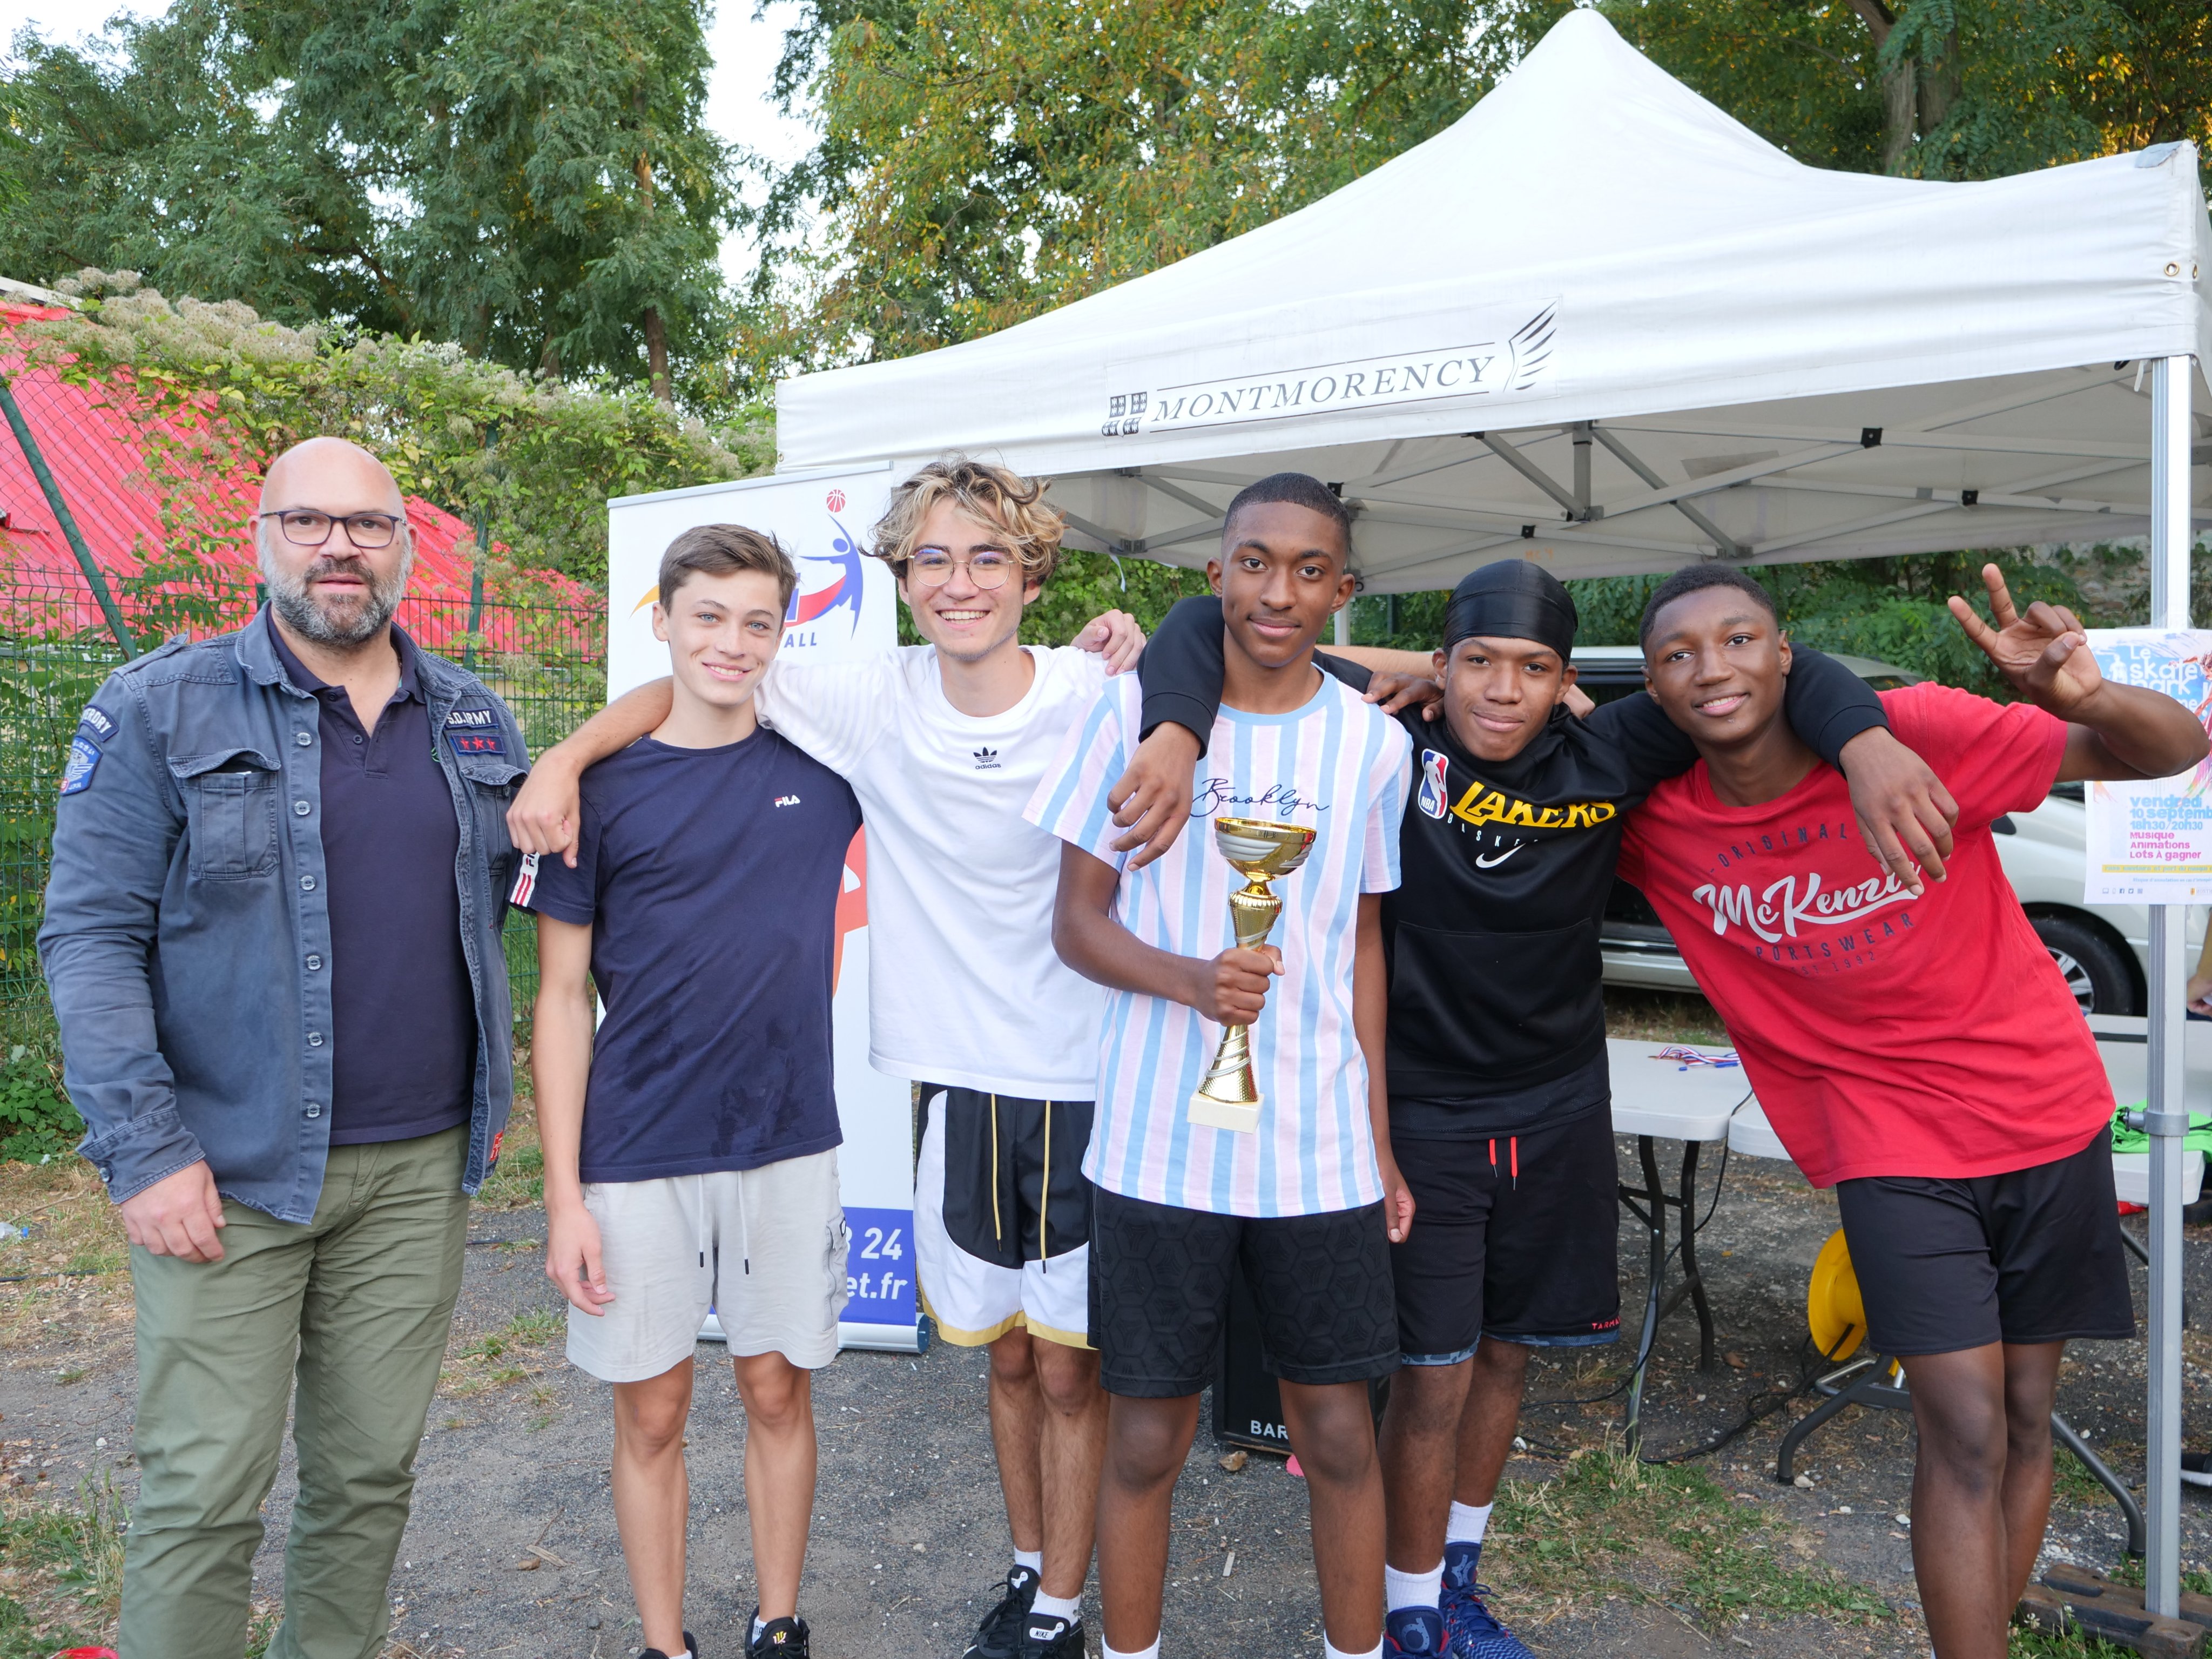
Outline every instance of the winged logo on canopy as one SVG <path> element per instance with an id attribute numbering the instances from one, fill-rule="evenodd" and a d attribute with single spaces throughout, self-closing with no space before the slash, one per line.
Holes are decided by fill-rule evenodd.
<path id="1" fill-rule="evenodd" d="M 1516 312 L 1486 318 L 1456 313 L 1448 325 L 1458 343 L 1375 352 L 1328 362 L 1146 386 L 1147 368 L 1133 365 L 1109 368 L 1106 415 L 1100 431 L 1106 436 L 1134 436 L 1161 432 L 1251 423 L 1371 409 L 1526 392 L 1552 374 L 1559 301 L 1547 300 L 1516 326 L 1504 325 Z"/>

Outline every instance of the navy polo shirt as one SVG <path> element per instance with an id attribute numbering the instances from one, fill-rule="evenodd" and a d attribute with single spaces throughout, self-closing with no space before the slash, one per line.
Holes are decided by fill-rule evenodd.
<path id="1" fill-rule="evenodd" d="M 364 729 L 343 687 L 328 685 L 304 667 L 273 625 L 269 635 L 292 684 L 314 695 L 319 707 L 321 822 L 330 935 L 333 1083 L 330 1143 L 334 1146 L 399 1140 L 436 1133 L 470 1121 L 477 1041 L 473 994 L 461 940 L 457 864 L 459 830 L 453 790 L 435 757 L 426 698 L 417 679 L 417 647 L 396 624 L 390 633 L 400 662 L 399 684 L 371 732 Z"/>

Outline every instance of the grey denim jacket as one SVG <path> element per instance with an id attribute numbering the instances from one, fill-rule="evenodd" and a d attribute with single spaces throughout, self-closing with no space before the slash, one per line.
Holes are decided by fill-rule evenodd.
<path id="1" fill-rule="evenodd" d="M 332 1063 L 326 873 L 321 835 L 319 703 L 282 669 L 265 610 L 240 632 L 195 642 L 174 642 L 116 672 L 84 713 L 63 783 L 40 947 L 63 1038 L 65 1085 L 89 1130 L 81 1146 L 118 1202 L 203 1158 L 223 1196 L 289 1222 L 313 1218 L 328 1155 Z M 474 675 L 424 652 L 417 672 L 460 827 L 455 868 L 463 949 L 473 988 L 478 1038 L 465 1190 L 474 1194 L 491 1168 L 513 1097 L 510 987 L 501 935 L 517 858 L 503 817 L 527 761 L 513 714 Z M 453 732 L 480 733 L 489 720 L 502 736 L 499 754 L 458 751 Z"/>

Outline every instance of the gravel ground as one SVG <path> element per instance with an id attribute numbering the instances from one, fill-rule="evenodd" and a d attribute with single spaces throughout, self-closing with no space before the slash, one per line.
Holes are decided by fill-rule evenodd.
<path id="1" fill-rule="evenodd" d="M 539 1269 L 542 1216 L 526 1208 L 477 1217 L 448 1372 L 421 1456 L 421 1487 L 397 1578 L 394 1656 L 517 1654 L 617 1659 L 638 1647 L 607 1491 L 608 1392 L 562 1359 L 555 1295 Z M 823 1659 L 958 1655 L 1008 1558 L 987 1433 L 983 1356 L 939 1344 L 921 1356 L 848 1352 L 817 1377 L 822 1477 L 805 1606 Z M 1778 1486 L 1771 1470 L 1780 1431 L 1808 1406 L 1798 1398 L 1698 1464 L 1795 1559 L 1825 1564 L 1888 1604 L 1869 1620 L 1779 1613 L 1754 1593 L 1742 1618 L 1690 1606 L 1633 1538 L 1607 1571 L 1498 1604 L 1540 1653 L 1706 1655 L 1722 1644 L 1765 1655 L 1923 1655 L 1907 1553 L 1911 1431 L 1905 1413 L 1851 1413 L 1814 1437 L 1802 1461 L 1811 1489 Z M 1699 1246 L 1718 1324 L 1720 1361 L 1698 1372 L 1695 1325 L 1686 1307 L 1664 1325 L 1646 1399 L 1646 1451 L 1658 1456 L 1703 1445 L 1802 1367 L 1802 1290 L 1815 1252 L 1835 1225 L 1833 1201 L 1780 1165 L 1735 1159 Z M 1178 1487 L 1168 1611 L 1169 1650 L 1300 1655 L 1320 1648 L 1302 1484 L 1265 1453 L 1229 1473 L 1203 1431 Z M 0 1433 L 11 1473 L 63 1498 L 87 1474 L 131 1489 L 128 1324 L 58 1304 L 42 1340 L 18 1344 L 0 1378 Z M 752 1597 L 740 1478 L 744 1425 L 720 1349 L 705 1346 L 690 1440 L 694 1516 L 689 1621 L 712 1659 L 737 1652 Z M 1618 1418 L 1620 1350 L 1580 1374 L 1538 1368 L 1511 1480 L 1540 1484 L 1561 1476 L 1569 1450 L 1601 1446 Z M 2140 1343 L 2077 1346 L 2063 1380 L 2061 1407 L 2131 1480 L 2139 1480 L 2143 1347 Z M 2118 1510 L 2063 1457 L 2049 1557 L 2110 1569 L 2122 1553 Z M 258 1594 L 276 1596 L 294 1478 L 288 1454 L 257 1565 Z M 2212 1439 L 2205 1337 L 2191 1333 L 2186 1389 L 2192 1444 Z M 2192 1488 L 2185 1503 L 2185 1566 L 2212 1563 L 2212 1510 Z M 2191 1229 L 2186 1253 L 2193 1307 L 2212 1310 L 2212 1230 Z M 1624 1315 L 1632 1333 L 1643 1289 L 1644 1241 L 1630 1224 L 1622 1236 Z M 1510 1541 L 1485 1559 L 1517 1585 Z"/>

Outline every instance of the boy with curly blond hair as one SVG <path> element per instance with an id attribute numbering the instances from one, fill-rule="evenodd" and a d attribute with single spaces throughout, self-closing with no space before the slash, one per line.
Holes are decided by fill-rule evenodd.
<path id="1" fill-rule="evenodd" d="M 917 1281 L 945 1340 L 990 1348 L 990 1422 L 1016 1557 L 966 1653 L 979 1659 L 1075 1659 L 1084 1652 L 1080 1601 L 1091 1558 L 1105 1418 L 1097 1357 L 1088 1341 L 1089 1186 L 1079 1168 L 1089 1143 L 1101 993 L 1060 963 L 1051 939 L 1060 854 L 1054 838 L 1023 819 L 1024 804 L 1109 677 L 1131 665 L 1144 642 L 1132 618 L 1115 611 L 1096 617 L 1068 647 L 1023 647 L 1018 628 L 1056 562 L 1063 523 L 1039 481 L 959 456 L 926 465 L 898 487 L 875 531 L 872 554 L 887 562 L 924 643 L 854 662 L 774 665 L 757 696 L 763 720 L 851 782 L 870 833 L 871 1063 L 920 1085 L 924 1120 L 915 1195 Z M 665 682 L 634 690 L 540 760 L 509 819 L 526 851 L 566 852 L 573 836 L 578 773 L 656 725 L 669 704 Z"/>

